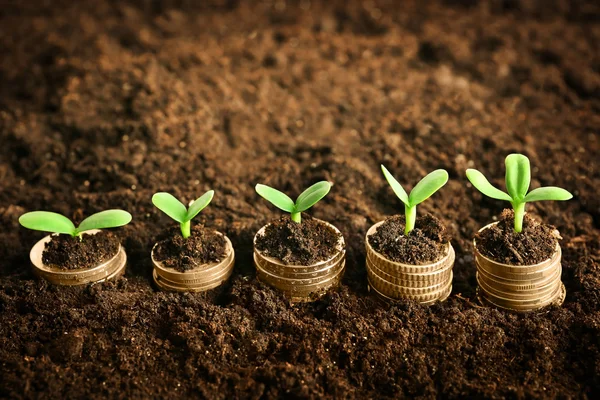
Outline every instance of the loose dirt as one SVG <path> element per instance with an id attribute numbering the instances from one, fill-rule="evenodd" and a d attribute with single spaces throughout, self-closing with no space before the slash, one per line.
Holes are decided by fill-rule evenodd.
<path id="1" fill-rule="evenodd" d="M 600 72 L 599 3 L 578 1 L 327 1 L 59 1 L 8 2 L 0 10 L 0 384 L 0 397 L 31 398 L 376 398 L 423 397 L 596 398 L 600 396 L 600 181 Z M 472 240 L 478 229 L 493 221 L 507 204 L 483 197 L 465 178 L 465 169 L 475 167 L 502 186 L 504 157 L 511 152 L 525 153 L 532 162 L 532 188 L 555 184 L 575 194 L 572 201 L 531 203 L 528 212 L 561 232 L 565 305 L 526 315 L 515 315 L 477 304 Z M 446 302 L 426 308 L 408 301 L 384 310 L 367 292 L 364 237 L 370 225 L 401 211 L 378 166 L 383 163 L 403 182 L 415 182 L 435 168 L 447 168 L 451 179 L 440 193 L 419 207 L 444 221 L 456 252 L 452 294 Z M 344 235 L 347 246 L 346 272 L 340 288 L 311 304 L 290 305 L 278 292 L 257 281 L 252 261 L 252 238 L 261 227 L 282 214 L 254 193 L 258 181 L 294 194 L 320 179 L 335 183 L 329 195 L 309 212 L 315 217 L 333 223 Z M 116 282 L 69 288 L 55 287 L 34 278 L 28 260 L 29 249 L 44 235 L 18 227 L 18 216 L 27 211 L 43 209 L 62 213 L 74 219 L 111 207 L 131 211 L 134 222 L 116 231 L 128 253 L 127 274 Z M 149 201 L 153 193 L 165 190 L 188 202 L 210 188 L 217 195 L 196 221 L 229 236 L 236 251 L 236 267 L 229 282 L 205 294 L 162 293 L 152 285 L 151 247 L 170 220 Z"/>
<path id="2" fill-rule="evenodd" d="M 42 259 L 45 265 L 65 270 L 86 269 L 92 268 L 99 265 L 108 260 L 116 255 L 119 248 L 119 242 L 116 236 L 106 230 L 95 234 L 84 234 L 82 239 L 68 235 L 61 235 L 53 236 L 50 241 L 46 244 L 42 255 Z"/>

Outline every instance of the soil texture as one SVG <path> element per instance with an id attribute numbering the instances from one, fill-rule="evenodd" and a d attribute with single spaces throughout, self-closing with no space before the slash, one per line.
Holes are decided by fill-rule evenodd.
<path id="1" fill-rule="evenodd" d="M 64 270 L 68 270 L 87 269 L 95 267 L 109 260 L 117 254 L 120 245 L 118 239 L 112 232 L 106 231 L 101 231 L 94 234 L 85 234 L 81 238 L 63 234 L 52 236 L 50 241 L 46 244 L 42 256 L 43 263 L 48 266 Z"/>
<path id="2" fill-rule="evenodd" d="M 154 258 L 158 261 L 162 262 L 165 267 L 174 269 L 180 272 L 184 272 L 208 265 L 208 264 L 221 261 L 226 255 L 226 241 L 223 236 L 213 229 L 209 229 L 199 225 L 193 225 L 191 229 L 191 235 L 186 239 L 183 238 L 179 227 L 172 227 L 159 236 L 157 244 L 154 251 Z"/>
<path id="3" fill-rule="evenodd" d="M 156 0 L 4 1 L 0 13 L 0 398 L 323 399 L 408 398 L 600 398 L 600 68 L 599 1 L 332 0 L 328 1 Z M 477 303 L 473 235 L 500 214 L 506 203 L 485 197 L 469 184 L 464 170 L 475 167 L 502 187 L 504 158 L 513 151 L 527 155 L 533 164 L 531 188 L 556 185 L 575 194 L 569 202 L 533 202 L 527 212 L 545 224 L 556 226 L 562 237 L 562 279 L 568 292 L 563 305 L 519 316 Z M 404 182 L 415 182 L 432 170 L 444 167 L 451 177 L 441 192 L 419 206 L 419 213 L 431 213 L 444 222 L 456 253 L 452 294 L 445 302 L 428 307 L 405 300 L 385 309 L 368 293 L 364 235 L 373 224 L 399 212 L 399 203 L 380 172 L 382 162 Z M 346 267 L 341 285 L 313 303 L 291 305 L 280 292 L 256 280 L 252 238 L 261 227 L 282 214 L 253 191 L 257 181 L 294 194 L 322 179 L 334 183 L 330 193 L 309 213 L 340 228 L 346 243 Z M 129 259 L 124 278 L 85 287 L 57 287 L 35 278 L 28 260 L 29 249 L 45 234 L 20 228 L 17 218 L 27 210 L 46 209 L 77 219 L 110 208 L 127 209 L 135 219 L 117 231 Z M 150 253 L 158 235 L 172 221 L 150 203 L 153 192 L 166 191 L 187 202 L 208 189 L 215 189 L 214 201 L 193 220 L 228 235 L 237 254 L 234 273 L 226 283 L 207 293 L 165 293 L 153 285 Z"/>
<path id="4" fill-rule="evenodd" d="M 556 228 L 539 222 L 527 214 L 524 216 L 522 232 L 518 233 L 514 230 L 514 211 L 506 208 L 499 217 L 498 223 L 476 234 L 475 237 L 478 251 L 486 257 L 505 264 L 516 265 L 530 265 L 537 264 L 550 258 L 554 254 L 558 240 Z"/>
<path id="5" fill-rule="evenodd" d="M 303 213 L 301 224 L 291 220 L 289 216 L 283 216 L 267 225 L 263 234 L 256 237 L 256 248 L 264 255 L 278 259 L 287 265 L 311 265 L 328 259 L 335 255 L 340 250 L 339 246 L 340 234 L 328 225 Z"/>
<path id="6" fill-rule="evenodd" d="M 447 255 L 447 245 L 451 238 L 446 228 L 439 219 L 430 214 L 416 216 L 415 227 L 408 235 L 404 234 L 406 224 L 405 215 L 397 215 L 387 218 L 376 230 L 374 234 L 368 236 L 369 243 L 375 251 L 382 254 L 391 261 L 415 265 L 431 263 L 436 261 Z"/>

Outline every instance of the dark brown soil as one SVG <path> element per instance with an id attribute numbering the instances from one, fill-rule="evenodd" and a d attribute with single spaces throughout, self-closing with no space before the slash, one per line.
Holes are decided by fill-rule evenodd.
<path id="1" fill-rule="evenodd" d="M 51 240 L 46 244 L 42 256 L 43 263 L 49 266 L 66 270 L 87 269 L 95 267 L 115 256 L 119 248 L 119 240 L 114 234 L 108 231 L 102 231 L 95 234 L 83 234 L 82 239 L 68 235 L 60 235 L 52 236 Z"/>
<path id="2" fill-rule="evenodd" d="M 256 1 L 34 0 L 3 2 L 0 15 L 0 398 L 326 398 L 600 398 L 600 134 L 599 2 L 595 1 L 358 1 Z M 532 164 L 532 188 L 548 185 L 562 186 L 576 195 L 572 201 L 531 203 L 528 212 L 561 232 L 563 280 L 568 292 L 563 306 L 528 315 L 516 315 L 478 305 L 472 242 L 474 235 L 507 205 L 485 197 L 469 185 L 464 170 L 473 166 L 502 186 L 504 157 L 514 151 L 528 155 Z M 419 208 L 444 220 L 456 251 L 452 294 L 446 302 L 428 308 L 406 301 L 385 310 L 367 293 L 364 234 L 375 222 L 398 212 L 398 202 L 380 172 L 382 162 L 405 182 L 415 182 L 435 168 L 446 168 L 451 178 L 441 192 Z M 252 260 L 253 236 L 269 221 L 281 214 L 254 193 L 257 181 L 296 194 L 320 179 L 335 183 L 329 195 L 309 212 L 341 229 L 347 248 L 346 270 L 341 286 L 313 304 L 290 305 L 279 293 L 257 280 Z M 76 219 L 112 207 L 131 211 L 135 220 L 117 231 L 129 256 L 125 278 L 87 287 L 55 287 L 34 278 L 27 253 L 42 234 L 19 228 L 18 217 L 27 210 L 50 209 Z M 215 199 L 196 219 L 230 237 L 236 252 L 236 266 L 229 282 L 208 293 L 162 293 L 152 283 L 151 247 L 170 220 L 150 203 L 153 192 L 166 191 L 188 201 L 207 189 L 216 189 Z"/>
<path id="3" fill-rule="evenodd" d="M 205 264 L 221 261 L 226 255 L 226 242 L 224 237 L 213 229 L 209 229 L 199 225 L 193 225 L 191 229 L 191 235 L 186 239 L 184 239 L 178 226 L 169 229 L 158 237 L 157 245 L 154 251 L 154 257 L 157 261 L 161 261 L 166 267 L 175 269 L 180 272 L 185 272 L 207 265 Z"/>
<path id="4" fill-rule="evenodd" d="M 529 215 L 525 213 L 522 232 L 518 233 L 514 231 L 514 212 L 506 208 L 498 218 L 498 223 L 476 234 L 477 248 L 481 254 L 499 262 L 514 265 L 531 265 L 539 263 L 550 258 L 556 250 L 557 239 L 555 227 L 538 222 Z"/>
<path id="5" fill-rule="evenodd" d="M 339 233 L 324 223 L 307 215 L 303 214 L 301 223 L 293 222 L 288 215 L 271 222 L 265 229 L 264 234 L 257 236 L 256 241 L 256 248 L 264 255 L 278 259 L 288 265 L 310 265 L 331 258 L 339 249 L 338 245 L 340 238 Z"/>
<path id="6" fill-rule="evenodd" d="M 434 262 L 447 255 L 447 244 L 452 238 L 443 223 L 437 218 L 430 214 L 416 216 L 415 227 L 408 235 L 404 234 L 406 223 L 404 215 L 396 215 L 388 218 L 376 229 L 375 233 L 368 237 L 369 243 L 373 249 L 392 261 L 416 265 Z"/>

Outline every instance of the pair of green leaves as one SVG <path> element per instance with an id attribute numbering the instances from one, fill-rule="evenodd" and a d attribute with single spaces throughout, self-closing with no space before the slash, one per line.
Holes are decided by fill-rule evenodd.
<path id="1" fill-rule="evenodd" d="M 52 212 L 40 211 L 29 212 L 20 216 L 19 222 L 23 227 L 34 230 L 70 235 L 74 237 L 78 236 L 81 237 L 81 233 L 89 230 L 119 227 L 128 224 L 132 219 L 131 213 L 121 210 L 116 209 L 103 211 L 92 215 L 85 219 L 76 227 L 71 220 L 60 214 Z"/>
<path id="2" fill-rule="evenodd" d="M 535 201 L 554 200 L 562 201 L 571 199 L 573 197 L 571 193 L 561 188 L 552 186 L 537 188 L 528 193 L 531 178 L 530 163 L 528 158 L 521 154 L 510 154 L 505 160 L 506 175 L 505 176 L 505 183 L 508 193 L 505 192 L 493 186 L 482 173 L 474 169 L 468 169 L 466 172 L 467 177 L 474 187 L 487 196 L 496 199 L 510 202 L 515 212 L 515 216 L 514 227 L 516 232 L 521 232 L 526 203 Z"/>
<path id="3" fill-rule="evenodd" d="M 295 202 L 286 194 L 269 186 L 261 184 L 257 184 L 255 188 L 256 192 L 261 196 L 283 211 L 290 212 L 292 221 L 299 223 L 301 222 L 301 213 L 309 209 L 328 194 L 331 188 L 331 184 L 326 181 L 321 181 L 311 186 L 299 195 Z"/>
<path id="4" fill-rule="evenodd" d="M 202 211 L 206 207 L 207 207 L 214 197 L 214 190 L 209 190 L 193 202 L 188 208 L 171 194 L 164 192 L 160 192 L 153 195 L 152 200 L 153 204 L 171 218 L 180 224 L 183 237 L 188 238 L 191 234 L 191 225 L 190 221 Z"/>
<path id="5" fill-rule="evenodd" d="M 381 168 L 385 177 L 395 194 L 405 205 L 405 217 L 406 221 L 405 230 L 405 235 L 408 235 L 414 228 L 416 220 L 416 206 L 430 197 L 448 182 L 448 175 L 447 171 L 440 169 L 434 171 L 425 176 L 422 180 L 417 183 L 408 195 L 403 187 L 385 167 L 381 164 Z"/>

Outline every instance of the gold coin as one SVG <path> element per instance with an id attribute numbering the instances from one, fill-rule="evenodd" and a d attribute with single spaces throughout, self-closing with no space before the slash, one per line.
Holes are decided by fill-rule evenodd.
<path id="1" fill-rule="evenodd" d="M 341 260 L 341 264 L 332 271 L 333 275 L 309 284 L 302 281 L 289 279 L 284 279 L 272 275 L 263 270 L 257 264 L 257 275 L 260 280 L 276 288 L 285 292 L 290 292 L 295 294 L 299 293 L 303 293 L 303 296 L 311 293 L 321 288 L 329 285 L 331 281 L 336 280 L 343 272 L 345 265 L 345 260 Z"/>
<path id="2" fill-rule="evenodd" d="M 255 250 L 254 253 L 255 266 L 258 262 L 263 270 L 275 276 L 285 277 L 291 279 L 308 279 L 321 278 L 330 274 L 331 268 L 340 264 L 341 260 L 345 258 L 345 250 L 339 251 L 329 259 L 309 266 L 295 266 L 287 265 L 274 258 L 264 256 L 259 252 Z"/>
<path id="3" fill-rule="evenodd" d="M 235 256 L 235 253 L 231 242 L 228 237 L 217 231 L 218 235 L 222 235 L 226 243 L 226 256 L 220 261 L 212 263 L 201 265 L 191 270 L 185 272 L 181 272 L 174 269 L 165 267 L 162 262 L 155 260 L 154 256 L 155 244 L 152 250 L 151 256 L 154 267 L 159 275 L 168 280 L 174 282 L 178 282 L 188 280 L 206 281 L 218 276 L 230 265 Z"/>
<path id="4" fill-rule="evenodd" d="M 276 285 L 297 285 L 299 286 L 317 284 L 326 280 L 337 273 L 345 260 L 342 258 L 338 259 L 336 264 L 331 265 L 317 276 L 313 276 L 312 274 L 291 274 L 291 277 L 283 274 L 279 275 L 264 267 L 264 265 L 255 253 L 254 258 L 256 269 L 266 278 L 271 282 L 277 282 Z M 296 276 L 301 276 L 304 278 L 293 278 Z"/>
<path id="5" fill-rule="evenodd" d="M 486 272 L 489 275 L 509 280 L 521 281 L 529 283 L 538 280 L 548 278 L 554 274 L 555 274 L 556 269 L 560 263 L 560 258 L 558 258 L 548 265 L 546 265 L 545 269 L 536 271 L 535 272 L 519 273 L 508 272 L 502 268 L 497 268 L 489 264 L 480 264 L 480 259 L 476 257 L 475 262 L 478 271 Z"/>
<path id="6" fill-rule="evenodd" d="M 445 301 L 449 296 L 452 290 L 452 284 L 445 290 L 440 292 L 439 297 L 434 298 L 429 300 L 421 301 L 412 297 L 402 296 L 395 298 L 390 297 L 380 292 L 374 287 L 369 283 L 368 286 L 369 290 L 373 292 L 376 296 L 376 297 L 389 304 L 394 304 L 401 300 L 410 300 L 417 301 L 421 304 L 426 306 L 431 305 L 437 302 Z"/>
<path id="7" fill-rule="evenodd" d="M 550 300 L 556 297 L 561 287 L 561 283 L 559 282 L 554 289 L 550 294 L 536 299 L 520 300 L 516 300 L 495 295 L 486 291 L 480 285 L 481 292 L 484 297 L 489 301 L 495 304 L 514 309 L 523 308 L 530 308 L 532 309 L 539 308 L 541 304 L 549 304 Z"/>
<path id="8" fill-rule="evenodd" d="M 526 306 L 512 305 L 508 306 L 501 304 L 497 304 L 489 299 L 485 297 L 485 293 L 478 288 L 477 291 L 477 295 L 481 304 L 490 306 L 509 311 L 520 313 L 525 313 L 530 312 L 537 311 L 547 306 L 551 305 L 555 305 L 559 306 L 563 303 L 566 296 L 566 290 L 563 284 L 561 282 L 559 289 L 554 297 L 551 297 L 544 302 L 538 304 L 534 306 Z"/>
<path id="9" fill-rule="evenodd" d="M 233 269 L 231 269 L 218 280 L 204 285 L 197 285 L 193 286 L 187 285 L 181 285 L 170 281 L 166 281 L 157 274 L 156 270 L 153 270 L 153 278 L 155 282 L 159 288 L 166 291 L 189 292 L 200 292 L 210 290 L 219 286 L 224 282 L 231 276 Z"/>
<path id="10" fill-rule="evenodd" d="M 366 264 L 367 270 L 376 275 L 389 282 L 400 286 L 411 287 L 422 287 L 429 286 L 446 281 L 450 275 L 452 270 L 453 264 L 451 264 L 444 268 L 436 271 L 422 274 L 413 274 L 397 273 L 394 275 L 389 274 L 381 270 L 367 259 Z"/>
<path id="11" fill-rule="evenodd" d="M 473 242 L 475 258 L 481 266 L 483 268 L 491 272 L 498 271 L 502 276 L 504 273 L 513 274 L 524 274 L 533 273 L 547 269 L 550 265 L 560 261 L 561 255 L 561 249 L 558 243 L 556 245 L 556 249 L 550 258 L 539 263 L 530 265 L 512 265 L 499 262 L 489 258 L 480 253 L 477 248 L 477 243 L 474 238 Z M 496 222 L 486 225 L 478 231 L 481 232 L 498 223 Z"/>
<path id="12" fill-rule="evenodd" d="M 385 284 L 381 284 L 381 282 L 376 282 L 368 281 L 371 287 L 380 293 L 390 298 L 395 299 L 401 298 L 417 300 L 417 301 L 424 302 L 430 301 L 441 298 L 448 290 L 452 285 L 451 278 L 446 284 L 436 291 L 434 292 L 423 294 L 410 294 L 402 293 L 395 288 Z"/>
<path id="13" fill-rule="evenodd" d="M 115 255 L 110 259 L 103 262 L 92 268 L 72 270 L 65 270 L 45 265 L 42 260 L 42 256 L 45 246 L 51 239 L 53 235 L 48 235 L 36 243 L 31 250 L 30 254 L 30 258 L 34 274 L 54 284 L 61 285 L 82 285 L 99 281 L 104 280 L 113 275 L 118 270 L 124 268 L 127 258 L 124 248 L 120 245 Z M 94 234 L 99 232 L 99 230 L 84 232 L 84 234 Z"/>
<path id="14" fill-rule="evenodd" d="M 546 297 L 555 291 L 558 284 L 560 284 L 560 279 L 556 279 L 548 285 L 542 288 L 525 291 L 503 291 L 489 284 L 477 273 L 477 281 L 482 290 L 493 295 L 513 300 L 532 300 Z"/>
<path id="15" fill-rule="evenodd" d="M 228 278 L 231 274 L 234 266 L 235 260 L 234 258 L 230 258 L 230 264 L 223 266 L 223 268 L 219 274 L 215 274 L 210 276 L 205 279 L 182 279 L 178 281 L 172 281 L 165 277 L 160 274 L 160 270 L 156 269 L 154 270 L 156 273 L 158 278 L 167 285 L 176 286 L 182 288 L 195 288 L 200 287 L 211 286 L 215 283 L 219 284 Z"/>
<path id="16" fill-rule="evenodd" d="M 410 287 L 398 285 L 389 282 L 374 274 L 368 270 L 368 279 L 377 289 L 383 293 L 409 295 L 424 295 L 436 292 L 447 287 L 448 282 L 453 278 L 451 273 L 447 281 L 428 286 L 420 287 Z"/>
<path id="17" fill-rule="evenodd" d="M 483 270 L 478 270 L 477 273 L 488 283 L 499 290 L 511 292 L 512 291 L 527 291 L 544 287 L 555 280 L 560 278 L 562 272 L 562 268 L 561 264 L 558 264 L 555 272 L 548 277 L 527 281 L 505 279 L 488 273 Z"/>
<path id="18" fill-rule="evenodd" d="M 338 263 L 339 259 L 345 257 L 345 241 L 340 231 L 333 225 L 325 221 L 315 219 L 319 222 L 326 225 L 339 234 L 339 241 L 337 244 L 337 251 L 329 259 L 312 264 L 307 266 L 303 265 L 288 265 L 275 258 L 266 256 L 256 249 L 256 244 L 257 238 L 263 235 L 266 229 L 270 224 L 264 226 L 255 234 L 253 242 L 254 244 L 254 252 L 261 261 L 264 268 L 275 275 L 286 275 L 292 277 L 292 274 L 303 274 L 318 273 L 327 267 Z"/>

